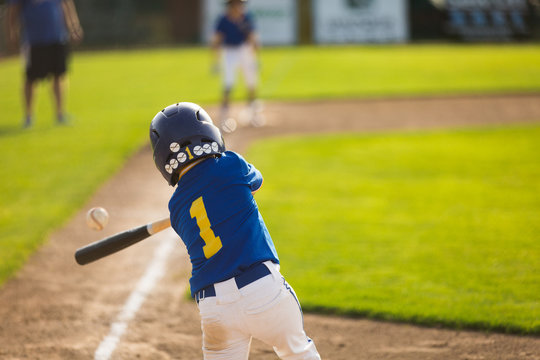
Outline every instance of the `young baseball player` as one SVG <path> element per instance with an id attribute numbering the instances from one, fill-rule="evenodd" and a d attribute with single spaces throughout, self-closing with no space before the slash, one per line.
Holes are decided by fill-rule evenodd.
<path id="1" fill-rule="evenodd" d="M 229 117 L 229 107 L 231 90 L 234 85 L 237 71 L 241 67 L 248 90 L 248 121 L 255 126 L 262 125 L 262 118 L 260 114 L 260 106 L 256 99 L 257 74 L 258 70 L 257 55 L 259 45 L 252 16 L 245 11 L 245 0 L 226 0 L 226 12 L 218 18 L 211 44 L 214 54 L 214 69 L 217 69 L 220 55 L 223 69 L 223 96 L 220 117 L 220 125 L 223 131 L 230 132 L 236 130 L 236 121 Z"/>
<path id="2" fill-rule="evenodd" d="M 150 124 L 150 136 L 155 164 L 169 184 L 177 187 L 169 202 L 171 224 L 186 246 L 192 264 L 191 293 L 197 302 L 200 313 L 203 336 L 203 353 L 205 359 L 248 359 L 252 336 L 272 346 L 281 359 L 321 359 L 314 344 L 304 333 L 302 314 L 298 300 L 293 290 L 280 273 L 278 255 L 253 196 L 262 186 L 263 180 L 261 173 L 238 154 L 231 151 L 226 151 L 222 135 L 207 113 L 196 104 L 185 102 L 168 106 L 156 115 Z"/>

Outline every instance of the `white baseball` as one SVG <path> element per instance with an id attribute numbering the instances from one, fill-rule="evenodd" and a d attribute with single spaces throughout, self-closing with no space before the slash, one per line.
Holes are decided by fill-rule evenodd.
<path id="1" fill-rule="evenodd" d="M 98 231 L 103 229 L 107 225 L 109 218 L 109 214 L 104 208 L 100 207 L 94 207 L 87 212 L 86 221 L 87 225 L 91 228 Z"/>

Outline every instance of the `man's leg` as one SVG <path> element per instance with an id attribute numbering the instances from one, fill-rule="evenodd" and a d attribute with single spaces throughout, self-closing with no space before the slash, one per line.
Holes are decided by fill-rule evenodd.
<path id="1" fill-rule="evenodd" d="M 60 124 L 64 124 L 66 122 L 64 110 L 64 75 L 54 75 L 52 85 L 55 103 L 56 109 L 57 122 Z"/>
<path id="2" fill-rule="evenodd" d="M 33 106 L 34 94 L 35 82 L 27 77 L 25 81 L 24 90 L 24 105 L 25 117 L 23 126 L 26 128 L 33 126 L 32 125 Z"/>
<path id="3" fill-rule="evenodd" d="M 237 126 L 236 120 L 230 117 L 230 111 L 229 107 L 230 101 L 230 95 L 231 89 L 228 87 L 226 87 L 223 92 L 223 98 L 222 102 L 219 116 L 220 126 L 223 131 L 227 133 L 230 133 L 236 130 Z"/>
<path id="4" fill-rule="evenodd" d="M 234 131 L 236 129 L 237 125 L 236 121 L 230 115 L 230 94 L 235 82 L 235 77 L 240 57 L 239 49 L 235 48 L 228 48 L 224 48 L 222 53 L 223 71 L 223 95 L 220 113 L 220 125 L 222 130 L 229 133 Z"/>
<path id="5" fill-rule="evenodd" d="M 220 117 L 221 119 L 225 119 L 228 117 L 229 113 L 230 96 L 231 88 L 229 87 L 225 87 L 223 91 L 223 95 L 221 105 L 221 112 Z"/>
<path id="6" fill-rule="evenodd" d="M 253 104 L 255 102 L 256 98 L 256 89 L 253 87 L 252 87 L 248 89 L 248 102 L 249 104 Z"/>
<path id="7" fill-rule="evenodd" d="M 263 113 L 263 107 L 261 101 L 257 99 L 256 95 L 256 91 L 255 87 L 249 87 L 248 90 L 248 97 L 247 110 L 249 122 L 252 126 L 257 127 L 265 126 L 266 120 Z"/>
<path id="8" fill-rule="evenodd" d="M 248 91 L 247 94 L 247 101 L 248 99 L 247 109 L 249 122 L 254 126 L 264 126 L 265 120 L 262 114 L 261 102 L 257 100 L 258 67 L 256 56 L 252 48 L 246 45 L 242 46 L 242 61 L 241 65 Z"/>

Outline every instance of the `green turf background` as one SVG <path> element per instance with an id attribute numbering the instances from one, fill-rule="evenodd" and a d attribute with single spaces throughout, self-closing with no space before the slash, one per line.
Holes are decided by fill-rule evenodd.
<path id="1" fill-rule="evenodd" d="M 210 75 L 210 52 L 206 49 L 190 48 L 75 53 L 70 72 L 68 111 L 72 114 L 70 127 L 55 127 L 48 83 L 41 85 L 37 92 L 36 116 L 34 129 L 22 132 L 21 91 L 22 68 L 18 57 L 0 61 L 0 150 L 3 155 L 0 170 L 0 284 L 12 275 L 47 237 L 48 233 L 62 224 L 83 204 L 102 182 L 116 172 L 129 156 L 147 141 L 147 130 L 149 122 L 156 112 L 170 103 L 187 100 L 207 104 L 218 102 L 220 89 L 219 79 Z M 456 94 L 533 93 L 540 91 L 540 47 L 536 45 L 411 45 L 407 46 L 369 46 L 276 48 L 264 49 L 261 56 L 262 72 L 261 98 L 279 100 L 338 98 L 451 95 Z M 364 305 L 354 312 L 380 313 L 382 317 L 395 315 L 382 304 L 374 310 L 367 311 Z M 307 307 L 328 306 L 323 300 L 307 299 Z M 233 95 L 239 100 L 245 92 L 240 85 Z M 345 222 L 332 231 L 351 226 Z M 344 305 L 342 311 L 351 311 L 350 306 Z M 373 225 L 372 231 L 384 231 Z M 275 223 L 270 214 L 268 220 Z"/>
<path id="2" fill-rule="evenodd" d="M 282 260 L 282 270 L 296 290 L 306 309 L 410 321 L 429 325 L 440 324 L 458 327 L 491 329 L 511 332 L 540 333 L 540 262 L 540 221 L 540 125 L 532 126 L 402 134 L 336 135 L 266 140 L 255 144 L 246 155 L 265 173 L 265 185 L 256 197 Z"/>

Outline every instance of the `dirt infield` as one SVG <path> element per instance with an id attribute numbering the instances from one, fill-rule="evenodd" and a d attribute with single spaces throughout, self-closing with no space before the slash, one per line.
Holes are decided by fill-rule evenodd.
<path id="1" fill-rule="evenodd" d="M 119 253 L 84 267 L 77 266 L 72 256 L 76 248 L 116 232 L 167 216 L 167 201 L 172 192 L 155 169 L 148 148 L 144 148 L 99 190 L 87 205 L 62 228 L 52 234 L 44 246 L 32 257 L 24 268 L 0 290 L 0 359 L 90 359 L 107 334 L 117 335 L 123 326 L 110 327 L 114 321 L 126 325 L 113 353 L 111 359 L 202 359 L 200 327 L 196 305 L 185 297 L 190 268 L 184 247 L 179 243 L 162 261 L 166 270 L 152 287 L 133 293 L 156 256 L 156 250 L 165 242 L 179 241 L 170 229 Z M 323 132 L 404 130 L 411 131 L 428 128 L 463 127 L 490 124 L 540 122 L 540 95 L 488 97 L 310 102 L 302 103 L 267 103 L 265 109 L 268 125 L 263 128 L 243 128 L 225 138 L 229 148 L 242 152 L 250 142 L 258 138 L 286 134 Z M 314 339 L 324 359 L 540 359 L 540 338 L 418 327 L 411 325 L 305 314 L 306 332 Z M 84 219 L 86 210 L 93 206 L 103 206 L 109 210 L 111 221 L 103 232 L 88 231 Z M 276 359 L 271 347 L 254 340 L 250 359 Z M 130 295 L 140 300 L 137 314 L 119 316 Z"/>

